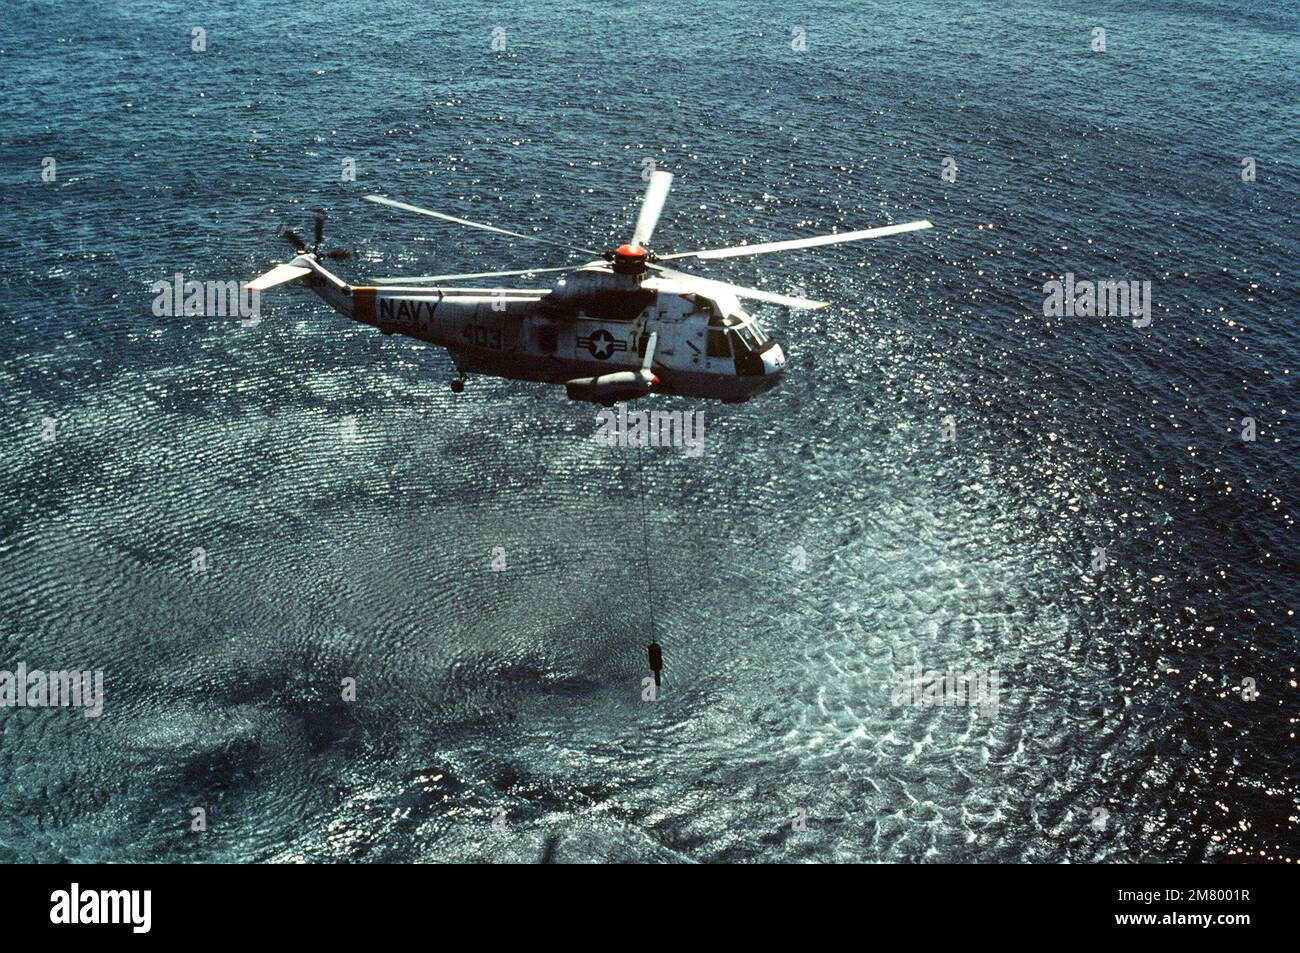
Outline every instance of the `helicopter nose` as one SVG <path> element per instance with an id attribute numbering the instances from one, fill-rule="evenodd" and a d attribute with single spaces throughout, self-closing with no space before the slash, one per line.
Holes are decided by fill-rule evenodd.
<path id="1" fill-rule="evenodd" d="M 773 341 L 770 345 L 762 354 L 764 376 L 778 376 L 782 374 L 785 363 L 785 355 L 780 345 Z"/>

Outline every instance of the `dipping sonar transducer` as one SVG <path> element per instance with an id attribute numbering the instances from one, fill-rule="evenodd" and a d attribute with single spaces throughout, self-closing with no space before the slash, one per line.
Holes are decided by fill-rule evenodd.
<path id="1" fill-rule="evenodd" d="M 662 655 L 662 650 L 660 645 L 656 641 L 652 641 L 648 647 L 648 655 L 650 668 L 654 674 L 655 684 L 657 688 L 661 685 Z"/>

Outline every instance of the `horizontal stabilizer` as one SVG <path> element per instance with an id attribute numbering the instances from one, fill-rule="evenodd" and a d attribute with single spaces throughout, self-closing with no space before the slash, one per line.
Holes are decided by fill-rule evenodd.
<path id="1" fill-rule="evenodd" d="M 280 264 L 246 284 L 247 290 L 260 292 L 275 286 L 292 281 L 310 273 L 311 269 L 291 264 Z"/>

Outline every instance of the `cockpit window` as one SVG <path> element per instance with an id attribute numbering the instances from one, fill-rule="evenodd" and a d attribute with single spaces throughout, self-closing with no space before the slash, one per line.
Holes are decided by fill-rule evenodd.
<path id="1" fill-rule="evenodd" d="M 737 347 L 754 352 L 758 352 L 768 340 L 755 321 L 737 328 L 729 333 L 735 336 L 737 343 Z"/>
<path id="2" fill-rule="evenodd" d="M 708 315 L 708 328 L 719 330 L 716 336 L 714 330 L 709 331 L 709 356 L 730 356 L 730 349 L 757 352 L 769 341 L 756 321 L 743 311 L 737 309 L 729 313 L 723 313 L 717 302 L 697 294 L 693 299 L 697 310 Z"/>

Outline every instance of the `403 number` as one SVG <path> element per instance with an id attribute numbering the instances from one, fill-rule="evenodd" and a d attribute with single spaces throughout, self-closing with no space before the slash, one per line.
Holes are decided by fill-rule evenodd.
<path id="1" fill-rule="evenodd" d="M 493 350 L 502 350 L 502 334 L 500 329 L 488 327 L 476 324 L 467 324 L 462 331 L 462 337 L 475 346 Z"/>

